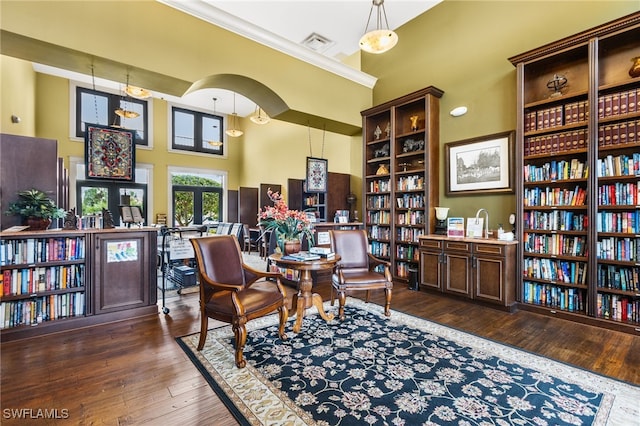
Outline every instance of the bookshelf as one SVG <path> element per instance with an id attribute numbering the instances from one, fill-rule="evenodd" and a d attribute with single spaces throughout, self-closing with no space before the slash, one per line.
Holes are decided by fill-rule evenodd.
<path id="1" fill-rule="evenodd" d="M 2 281 L 0 300 L 0 334 L 3 341 L 9 341 L 83 327 L 121 319 L 157 313 L 156 298 L 156 230 L 150 228 L 142 229 L 21 231 L 0 233 L 0 266 Z"/>
<path id="2" fill-rule="evenodd" d="M 635 13 L 509 59 L 517 69 L 518 119 L 516 153 L 521 178 L 516 188 L 518 239 L 523 243 L 519 246 L 518 257 L 522 272 L 517 297 L 522 308 L 623 331 L 640 333 L 640 201 L 639 197 L 640 173 L 640 77 L 630 77 L 631 59 L 640 55 L 640 13 Z M 556 76 L 567 79 L 567 84 L 554 94 L 551 81 Z"/>
<path id="3" fill-rule="evenodd" d="M 439 100 L 444 92 L 430 85 L 425 88 L 361 112 L 363 119 L 363 142 L 364 146 L 363 179 L 364 208 L 363 221 L 369 238 L 370 252 L 374 255 L 392 262 L 392 273 L 395 279 L 408 280 L 410 268 L 419 268 L 419 237 L 433 232 L 435 224 L 435 212 L 433 207 L 437 205 L 439 196 Z"/>

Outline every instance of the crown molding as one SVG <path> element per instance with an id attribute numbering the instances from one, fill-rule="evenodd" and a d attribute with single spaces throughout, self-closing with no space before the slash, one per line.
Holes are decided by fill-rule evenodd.
<path id="1" fill-rule="evenodd" d="M 183 1 L 179 0 L 156 0 L 161 3 L 244 37 L 327 71 L 371 89 L 376 85 L 377 78 L 363 72 L 354 69 L 346 65 L 279 36 L 221 10 L 202 0 Z"/>

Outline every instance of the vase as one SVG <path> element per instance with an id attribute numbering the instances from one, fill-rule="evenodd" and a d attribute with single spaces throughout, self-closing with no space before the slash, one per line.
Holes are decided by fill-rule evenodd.
<path id="1" fill-rule="evenodd" d="M 36 217 L 28 217 L 23 220 L 23 225 L 29 226 L 29 230 L 46 230 L 51 224 L 51 219 L 40 218 Z"/>
<path id="2" fill-rule="evenodd" d="M 640 77 L 640 56 L 636 57 L 635 57 L 631 60 L 633 64 L 629 71 L 629 75 L 633 78 Z"/>
<path id="3" fill-rule="evenodd" d="M 284 241 L 284 254 L 287 255 L 300 252 L 301 248 L 301 241 L 299 240 L 288 240 Z"/>

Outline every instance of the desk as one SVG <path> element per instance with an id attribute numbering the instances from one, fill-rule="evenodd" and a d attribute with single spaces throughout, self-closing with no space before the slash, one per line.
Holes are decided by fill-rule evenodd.
<path id="1" fill-rule="evenodd" d="M 324 259 L 309 261 L 303 261 L 285 260 L 280 253 L 275 253 L 268 257 L 272 261 L 278 266 L 292 269 L 300 271 L 300 279 L 298 285 L 298 293 L 293 296 L 292 305 L 292 311 L 295 310 L 296 320 L 292 330 L 296 333 L 300 332 L 303 319 L 306 309 L 312 306 L 316 307 L 320 315 L 324 320 L 329 321 L 334 318 L 334 314 L 328 314 L 324 311 L 322 299 L 320 295 L 312 292 L 313 280 L 312 282 L 311 271 L 316 271 L 333 269 L 334 265 L 340 260 L 340 256 L 336 255 L 334 259 Z M 293 311 L 290 315 L 292 317 Z"/>

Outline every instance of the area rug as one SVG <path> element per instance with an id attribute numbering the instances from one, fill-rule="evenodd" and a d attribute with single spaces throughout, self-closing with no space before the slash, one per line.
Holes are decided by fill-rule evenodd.
<path id="1" fill-rule="evenodd" d="M 238 370 L 234 365 L 233 335 L 229 326 L 209 330 L 204 350 L 197 351 L 198 334 L 181 337 L 176 340 L 240 423 L 246 425 L 597 425 L 630 425 L 639 419 L 640 388 L 393 310 L 390 318 L 384 317 L 380 306 L 348 298 L 345 321 L 323 321 L 313 307 L 308 310 L 300 333 L 294 334 L 289 323 L 288 339 L 282 342 L 277 335 L 277 316 L 272 316 L 250 322 L 248 340 L 245 348 L 246 368 Z M 325 310 L 332 310 L 327 302 Z"/>

